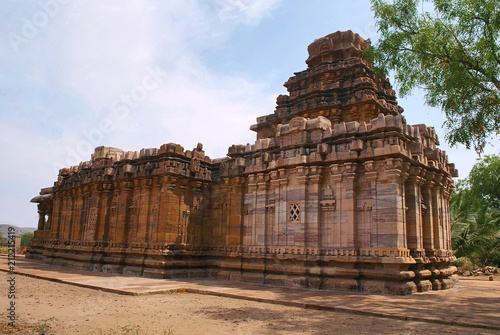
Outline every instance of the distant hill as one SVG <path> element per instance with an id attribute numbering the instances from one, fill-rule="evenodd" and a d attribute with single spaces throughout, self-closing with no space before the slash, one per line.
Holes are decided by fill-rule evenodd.
<path id="1" fill-rule="evenodd" d="M 8 227 L 14 227 L 16 235 L 22 235 L 26 233 L 32 233 L 37 229 L 35 228 L 21 228 L 16 226 L 4 224 L 0 224 L 0 232 L 1 232 L 3 237 L 7 237 L 8 233 Z"/>

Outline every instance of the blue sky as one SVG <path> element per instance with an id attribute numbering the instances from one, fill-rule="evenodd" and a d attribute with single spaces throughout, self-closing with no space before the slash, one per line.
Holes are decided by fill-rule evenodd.
<path id="1" fill-rule="evenodd" d="M 375 42 L 378 36 L 368 0 L 341 1 L 313 0 L 228 0 L 214 1 L 192 0 L 106 0 L 43 0 L 31 1 L 1 0 L 0 15 L 0 131 L 2 135 L 0 175 L 0 223 L 35 228 L 37 220 L 36 205 L 28 202 L 43 187 L 52 186 L 60 168 L 89 160 L 95 146 L 105 145 L 128 150 L 157 147 L 165 143 L 176 142 L 191 150 L 200 141 L 211 158 L 224 157 L 230 144 L 245 144 L 256 140 L 249 128 L 257 117 L 274 112 L 276 96 L 286 92 L 282 85 L 293 73 L 306 69 L 307 46 L 315 39 L 339 30 L 351 30 Z M 425 106 L 420 91 L 399 102 L 409 124 L 425 123 L 434 126 L 451 161 L 456 163 L 462 179 L 468 174 L 477 156 L 461 147 L 451 149 L 446 145 L 441 127 L 444 119 L 440 111 Z M 498 153 L 492 145 L 485 153 Z"/>

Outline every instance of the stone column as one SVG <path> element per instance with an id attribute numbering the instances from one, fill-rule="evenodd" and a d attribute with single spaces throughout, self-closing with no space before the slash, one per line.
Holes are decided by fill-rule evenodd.
<path id="1" fill-rule="evenodd" d="M 147 243 L 147 238 L 148 226 L 150 222 L 150 207 L 152 184 L 152 179 L 148 178 L 142 180 L 139 192 L 140 192 L 138 204 L 138 210 L 137 235 L 137 239 L 136 239 L 138 243 Z"/>
<path id="2" fill-rule="evenodd" d="M 421 172 L 421 168 L 417 167 L 410 167 L 410 175 L 406 183 L 406 199 L 407 215 L 406 219 L 407 227 L 407 245 L 412 257 L 417 258 L 421 258 L 425 256 L 425 253 L 423 245 L 422 226 L 421 195 L 420 189 L 424 181 L 420 176 Z"/>
<path id="3" fill-rule="evenodd" d="M 147 233 L 147 243 L 157 243 L 158 241 L 159 212 L 160 207 L 161 195 L 161 177 L 155 177 L 152 184 L 150 200 L 151 207 L 150 210 L 150 216 Z"/>
<path id="4" fill-rule="evenodd" d="M 288 226 L 288 182 L 287 173 L 285 169 L 279 169 L 278 171 L 279 175 L 278 179 L 279 187 L 277 194 L 276 204 L 276 221 L 279 226 L 280 235 L 279 236 L 279 246 L 285 246 L 289 245 Z"/>
<path id="5" fill-rule="evenodd" d="M 90 204 L 90 198 L 92 194 L 91 187 L 90 185 L 85 185 L 84 187 L 78 191 L 74 200 L 74 207 L 72 218 L 73 216 L 72 223 L 78 227 L 77 234 L 75 239 L 80 241 L 85 239 L 85 233 L 88 228 L 88 219 Z"/>
<path id="6" fill-rule="evenodd" d="M 156 241 L 157 243 L 166 244 L 169 231 L 169 214 L 171 210 L 170 201 L 171 195 L 174 189 L 173 183 L 175 183 L 175 178 L 170 176 L 164 176 L 162 180 L 158 180 L 159 194 L 159 200 L 158 198 L 159 205 L 158 222 L 157 226 Z"/>
<path id="7" fill-rule="evenodd" d="M 447 186 L 444 191 L 443 196 L 443 216 L 444 238 L 444 247 L 447 251 L 451 251 L 452 250 L 451 241 L 451 234 L 450 219 L 449 206 L 451 194 L 451 191 L 449 186 L 449 182 L 447 179 Z"/>
<path id="8" fill-rule="evenodd" d="M 254 245 L 262 246 L 266 246 L 266 232 L 267 234 L 266 228 L 267 224 L 266 219 L 266 213 L 267 191 L 268 187 L 267 182 L 267 176 L 260 172 L 257 176 L 257 185 L 254 210 L 255 224 Z"/>
<path id="9" fill-rule="evenodd" d="M 299 204 L 300 210 L 299 218 L 296 222 L 291 220 L 291 215 L 289 212 L 289 225 L 294 233 L 294 241 L 293 246 L 301 247 L 305 248 L 307 244 L 307 234 L 309 225 L 308 218 L 309 211 L 307 207 L 308 203 L 308 182 L 309 184 L 308 167 L 300 166 L 296 168 L 298 174 L 296 178 L 297 188 L 291 191 L 293 194 L 290 200 L 293 199 L 293 203 Z M 288 210 L 291 212 L 292 201 L 290 201 Z"/>
<path id="10" fill-rule="evenodd" d="M 56 233 L 56 237 L 59 241 L 60 240 L 64 239 L 64 227 L 67 222 L 66 222 L 69 218 L 69 199 L 68 197 L 69 191 L 62 191 L 61 193 L 60 204 L 59 206 L 60 210 L 59 220 L 58 221 Z"/>
<path id="11" fill-rule="evenodd" d="M 133 187 L 133 182 L 127 181 L 121 182 L 121 186 L 118 192 L 117 220 L 116 229 L 116 242 L 121 244 L 128 243 L 128 236 L 130 228 L 131 202 L 131 198 Z"/>
<path id="12" fill-rule="evenodd" d="M 372 218 L 370 228 L 370 247 L 378 246 L 378 236 L 376 230 L 376 226 L 374 223 L 373 217 L 377 215 L 377 207 L 373 205 L 377 204 L 377 185 L 378 173 L 375 169 L 375 161 L 368 161 L 364 163 L 365 170 L 366 170 L 365 174 L 366 178 L 369 183 L 370 187 L 370 191 L 372 203 L 372 213 L 371 211 Z"/>
<path id="13" fill-rule="evenodd" d="M 104 220 L 104 211 L 101 207 L 103 200 L 104 193 L 102 184 L 93 184 L 90 189 L 90 200 L 85 221 L 86 229 L 84 235 L 84 240 L 91 241 L 95 240 L 100 226 Z"/>
<path id="14" fill-rule="evenodd" d="M 228 218 L 230 205 L 230 188 L 227 184 L 230 178 L 225 178 L 225 186 L 221 187 L 221 191 L 223 195 L 222 197 L 222 201 L 220 205 L 219 214 L 219 220 L 217 221 L 218 229 L 218 236 L 220 236 L 219 245 L 226 245 L 226 234 Z"/>
<path id="15" fill-rule="evenodd" d="M 357 177 L 356 174 L 356 163 L 344 163 L 344 176 L 342 185 L 345 193 L 341 200 L 342 204 L 342 210 L 345 214 L 345 219 L 341 223 L 341 229 L 342 247 L 355 248 L 356 234 L 356 198 L 355 185 Z"/>
<path id="16" fill-rule="evenodd" d="M 72 193 L 76 191 L 74 190 L 67 190 L 63 192 L 64 204 L 63 218 L 61 222 L 60 229 L 60 239 L 64 240 L 69 238 L 69 234 L 73 234 L 69 227 L 72 217 L 72 210 L 73 198 Z M 73 226 L 72 228 L 77 229 L 76 224 L 74 228 Z"/>
<path id="17" fill-rule="evenodd" d="M 65 222 L 64 226 L 64 230 L 63 239 L 78 240 L 82 240 L 85 222 L 84 221 L 85 216 L 84 209 L 84 204 L 85 200 L 84 192 L 80 189 L 73 189 L 69 191 L 70 195 L 69 200 L 69 213 L 67 222 Z"/>
<path id="18" fill-rule="evenodd" d="M 61 222 L 63 218 L 63 201 L 60 197 L 60 193 L 58 192 L 54 192 L 53 197 L 53 213 L 52 218 L 51 235 L 51 239 L 59 239 Z"/>
<path id="19" fill-rule="evenodd" d="M 241 247 L 243 240 L 244 225 L 243 222 L 243 205 L 244 201 L 245 179 L 244 177 L 237 177 L 233 179 L 233 195 L 231 198 L 230 216 L 229 219 L 230 224 L 234 229 L 234 233 L 231 234 L 231 239 L 228 243 L 235 246 Z"/>
<path id="20" fill-rule="evenodd" d="M 46 213 L 47 219 L 45 223 L 45 230 L 51 230 L 52 228 L 53 215 L 54 205 L 53 207 L 54 202 L 52 201 L 50 206 L 46 209 Z"/>
<path id="21" fill-rule="evenodd" d="M 256 220 L 254 211 L 257 205 L 257 191 L 258 185 L 256 175 L 248 175 L 248 185 L 247 192 L 245 195 L 244 205 L 245 209 L 245 215 L 244 219 L 245 233 L 243 240 L 246 247 L 255 245 L 256 235 Z"/>
<path id="22" fill-rule="evenodd" d="M 112 205 L 112 197 L 113 185 L 110 181 L 102 185 L 102 195 L 100 204 L 99 209 L 99 214 L 100 212 L 98 223 L 96 227 L 96 240 L 108 242 L 108 237 L 110 228 L 111 216 L 110 210 Z"/>
<path id="23" fill-rule="evenodd" d="M 432 180 L 433 175 L 429 176 L 429 174 L 421 188 L 423 197 L 422 210 L 422 221 L 423 245 L 427 257 L 430 257 L 434 255 L 434 235 L 433 220 L 434 216 L 433 214 L 434 208 L 432 205 L 432 188 L 434 184 Z"/>
<path id="24" fill-rule="evenodd" d="M 188 181 L 185 179 L 178 179 L 176 190 L 176 203 L 172 202 L 173 208 L 172 212 L 172 216 L 174 224 L 174 231 L 172 236 L 175 236 L 174 242 L 177 244 L 182 244 L 185 236 L 187 232 L 187 225 L 189 218 L 187 214 L 190 209 L 186 206 L 185 195 L 188 190 Z"/>
<path id="25" fill-rule="evenodd" d="M 376 233 L 377 247 L 389 249 L 400 248 L 406 248 L 405 205 L 404 194 L 405 190 L 404 185 L 404 181 L 407 175 L 403 171 L 403 163 L 401 159 L 388 158 L 385 162 L 382 176 L 378 180 L 376 193 L 377 193 L 376 202 L 374 206 L 376 210 L 374 217 L 374 224 Z"/>
<path id="26" fill-rule="evenodd" d="M 332 165 L 331 168 L 331 180 L 333 185 L 334 193 L 336 200 L 336 211 L 334 216 L 334 220 L 333 224 L 335 228 L 332 230 L 333 234 L 329 238 L 330 245 L 336 248 L 344 247 L 341 240 L 341 226 L 343 223 L 341 218 L 344 208 L 344 200 L 343 202 L 344 195 L 342 192 L 342 181 L 343 177 L 341 173 L 339 165 Z"/>
<path id="27" fill-rule="evenodd" d="M 307 213 L 307 220 L 306 222 L 307 226 L 305 242 L 307 248 L 312 248 L 321 249 L 321 236 L 320 238 L 321 230 L 320 209 L 320 184 L 322 177 L 322 168 L 320 167 L 314 166 L 310 168 L 308 192 L 308 198 L 306 203 Z"/>
<path id="28" fill-rule="evenodd" d="M 45 226 L 45 218 L 46 212 L 42 205 L 43 204 L 38 204 L 38 210 L 39 218 L 38 223 L 37 230 L 44 230 Z"/>
<path id="29" fill-rule="evenodd" d="M 443 249 L 443 234 L 442 211 L 442 186 L 440 183 L 436 182 L 434 186 L 431 190 L 432 194 L 433 220 L 433 226 L 434 248 L 438 251 Z"/>
<path id="30" fill-rule="evenodd" d="M 122 183 L 120 182 L 113 182 L 113 190 L 110 195 L 109 206 L 110 206 L 109 211 L 109 218 L 108 229 L 104 234 L 105 240 L 111 244 L 117 242 L 117 230 L 120 207 L 119 204 L 119 195 L 121 191 L 121 187 Z"/>
<path id="31" fill-rule="evenodd" d="M 278 180 L 279 175 L 277 170 L 270 172 L 270 187 L 269 192 L 274 198 L 274 204 L 269 204 L 268 211 L 269 215 L 273 215 L 274 217 L 273 222 L 273 226 L 271 234 L 272 238 L 271 245 L 277 247 L 275 246 L 279 246 L 280 236 L 281 232 L 280 231 L 279 212 L 280 200 L 280 183 L 279 178 Z"/>
<path id="32" fill-rule="evenodd" d="M 132 187 L 127 193 L 127 212 L 125 230 L 125 241 L 129 243 L 133 242 L 137 242 L 138 236 L 138 214 L 140 209 L 141 185 L 141 179 L 135 179 L 130 182 Z"/>

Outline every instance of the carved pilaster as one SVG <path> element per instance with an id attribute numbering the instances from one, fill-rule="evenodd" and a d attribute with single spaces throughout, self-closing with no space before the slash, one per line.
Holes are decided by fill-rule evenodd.
<path id="1" fill-rule="evenodd" d="M 345 163 L 344 166 L 345 170 L 342 185 L 346 195 L 340 200 L 343 202 L 342 209 L 345 214 L 345 219 L 343 223 L 341 219 L 341 230 L 342 246 L 351 248 L 356 246 L 356 210 L 357 210 L 355 185 L 357 178 L 356 171 L 357 167 L 355 163 Z"/>
<path id="2" fill-rule="evenodd" d="M 305 239 L 307 247 L 321 249 L 321 233 L 322 229 L 321 225 L 320 204 L 320 184 L 321 186 L 323 168 L 314 166 L 310 168 L 308 191 L 307 194 L 308 198 L 306 202 L 307 215 L 306 220 L 306 235 Z"/>
<path id="3" fill-rule="evenodd" d="M 417 259 L 421 259 L 426 256 L 423 244 L 422 225 L 422 210 L 421 206 L 422 198 L 421 191 L 421 186 L 424 182 L 424 179 L 420 176 L 423 170 L 419 167 L 411 167 L 409 173 L 409 177 L 406 182 L 405 188 L 406 202 L 406 208 L 407 246 L 412 256 Z"/>
<path id="4" fill-rule="evenodd" d="M 332 228 L 333 234 L 330 235 L 329 244 L 334 247 L 342 247 L 341 236 L 341 215 L 344 208 L 344 201 L 342 201 L 344 195 L 342 192 L 342 184 L 343 176 L 338 165 L 333 165 L 331 168 L 331 181 L 333 186 L 333 190 L 336 197 L 336 209 L 333 222 L 334 227 Z"/>
<path id="5" fill-rule="evenodd" d="M 433 217 L 434 207 L 432 204 L 432 189 L 434 185 L 433 181 L 426 179 L 421 187 L 423 199 L 421 203 L 422 217 L 422 222 L 423 246 L 425 250 L 427 256 L 434 256 L 434 238 Z"/>

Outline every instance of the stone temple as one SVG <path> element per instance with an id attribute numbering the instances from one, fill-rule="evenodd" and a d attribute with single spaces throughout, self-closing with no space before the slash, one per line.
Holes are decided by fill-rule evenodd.
<path id="1" fill-rule="evenodd" d="M 279 95 L 274 113 L 257 118 L 257 123 L 249 128 L 257 133 L 255 144 L 231 145 L 225 158 L 211 159 L 205 155 L 201 143 L 194 150 L 186 150 L 180 145 L 172 143 L 134 152 L 108 147 L 97 147 L 90 160 L 61 170 L 53 187 L 43 189 L 32 201 L 38 204 L 40 218 L 35 236 L 28 250 L 28 256 L 45 262 L 80 269 L 161 278 L 208 277 L 279 286 L 401 294 L 451 288 L 456 280 L 450 233 L 449 202 L 456 170 L 441 150 L 433 126 L 407 124 L 389 81 L 375 77 L 372 65 L 362 58 L 362 53 L 371 43 L 350 31 L 334 33 L 314 41 L 308 48 L 307 69 L 297 73 L 285 83 L 289 95 Z"/>

